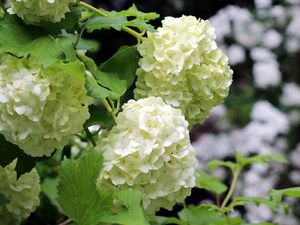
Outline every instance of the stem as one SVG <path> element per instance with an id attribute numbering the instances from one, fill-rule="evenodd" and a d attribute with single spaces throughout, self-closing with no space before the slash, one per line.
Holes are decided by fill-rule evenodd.
<path id="1" fill-rule="evenodd" d="M 108 99 L 103 99 L 102 102 L 107 111 L 108 111 L 114 120 L 115 122 L 116 120 L 116 115 L 115 115 L 113 110 L 107 100 Z"/>
<path id="2" fill-rule="evenodd" d="M 239 175 L 240 175 L 241 170 L 239 167 L 237 170 L 233 172 L 233 179 L 229 190 L 221 206 L 221 209 L 224 209 L 224 206 L 225 208 L 232 195 L 234 191 L 235 190 Z"/>
<path id="3" fill-rule="evenodd" d="M 221 208 L 219 207 L 221 206 L 220 199 L 220 194 L 216 194 L 216 203 L 217 207 Z"/>
<path id="4" fill-rule="evenodd" d="M 80 1 L 79 4 L 81 6 L 92 12 L 93 12 L 99 15 L 104 17 L 108 16 L 107 13 L 106 13 L 102 10 L 100 10 L 84 2 Z M 122 26 L 122 30 L 125 32 L 126 32 L 137 39 L 139 43 L 140 40 L 142 40 L 142 35 L 143 37 L 144 33 L 145 32 L 139 33 L 132 29 L 126 26 Z"/>
<path id="5" fill-rule="evenodd" d="M 94 147 L 96 147 L 97 144 L 96 143 L 93 137 L 93 136 L 89 130 L 88 127 L 85 126 L 84 129 L 87 135 L 87 136 L 91 142 Z"/>
<path id="6" fill-rule="evenodd" d="M 73 221 L 70 219 L 68 219 L 58 224 L 59 225 L 67 225 L 71 223 Z"/>

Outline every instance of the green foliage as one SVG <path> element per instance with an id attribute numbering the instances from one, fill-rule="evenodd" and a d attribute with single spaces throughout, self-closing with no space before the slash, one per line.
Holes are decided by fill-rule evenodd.
<path id="1" fill-rule="evenodd" d="M 222 183 L 218 178 L 213 177 L 206 173 L 201 170 L 197 170 L 196 176 L 197 174 L 196 183 L 196 187 L 199 188 L 205 189 L 209 191 L 216 192 L 214 193 L 220 194 L 226 191 L 227 190 L 227 186 Z"/>
<path id="2" fill-rule="evenodd" d="M 95 105 L 91 105 L 89 106 L 90 118 L 86 121 L 85 126 L 87 127 L 93 125 L 98 124 L 104 128 L 111 129 L 115 122 L 114 121 L 114 120 L 109 113 L 100 107 L 99 107 Z"/>
<path id="3" fill-rule="evenodd" d="M 128 225 L 149 225 L 144 215 L 143 209 L 141 204 L 142 202 L 141 194 L 137 191 L 133 189 L 126 189 L 128 190 L 123 190 L 114 194 L 115 199 L 119 201 L 122 206 L 121 209 L 117 210 L 117 212 L 107 216 L 100 221 L 104 222 L 109 223 L 114 223 Z"/>
<path id="4" fill-rule="evenodd" d="M 65 37 L 56 38 L 47 33 L 46 31 L 38 27 L 34 26 L 25 25 L 24 22 L 14 15 L 10 15 L 6 14 L 0 21 L 0 54 L 5 53 L 10 53 L 20 57 L 24 56 L 28 56 L 30 54 L 34 54 L 37 58 L 39 62 L 46 67 L 52 65 L 58 60 L 66 60 L 73 61 L 75 54 L 73 44 L 70 40 Z"/>
<path id="5" fill-rule="evenodd" d="M 136 28 L 140 31 L 147 30 L 153 32 L 155 31 L 154 27 L 147 23 L 151 20 L 157 19 L 159 16 L 158 14 L 153 12 L 147 13 L 140 12 L 134 5 L 127 10 L 123 10 L 119 12 L 112 11 L 110 12 L 103 12 L 104 16 L 99 16 L 93 17 L 83 24 L 83 28 L 86 28 L 88 32 L 92 32 L 96 30 L 106 29 L 110 29 L 112 28 L 120 32 L 124 27 L 132 27 Z"/>
<path id="6" fill-rule="evenodd" d="M 95 151 L 90 151 L 77 160 L 65 159 L 62 163 L 59 173 L 58 198 L 58 202 L 63 211 L 67 215 L 80 225 L 96 225 L 109 211 L 112 205 L 109 200 L 110 196 L 109 194 L 99 193 L 96 188 L 96 180 L 98 177 L 102 167 L 102 156 Z"/>

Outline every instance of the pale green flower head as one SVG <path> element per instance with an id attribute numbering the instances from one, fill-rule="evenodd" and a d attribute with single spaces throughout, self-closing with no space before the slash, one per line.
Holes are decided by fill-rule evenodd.
<path id="1" fill-rule="evenodd" d="M 105 137 L 101 138 L 98 147 L 103 150 L 104 163 L 104 167 L 97 182 L 98 188 L 117 188 L 122 189 L 131 187 L 135 188 L 141 192 L 143 197 L 143 205 L 147 213 L 153 213 L 161 207 L 171 210 L 174 205 L 178 202 L 183 202 L 186 197 L 190 194 L 191 188 L 195 186 L 195 170 L 197 166 L 197 161 L 195 157 L 195 152 L 189 141 L 188 124 L 180 110 L 167 105 L 160 97 L 149 97 L 138 101 L 132 100 L 123 105 L 123 111 L 119 113 L 116 120 L 116 124 L 112 129 Z"/>
<path id="2" fill-rule="evenodd" d="M 58 22 L 65 18 L 65 14 L 70 11 L 69 6 L 74 3 L 76 3 L 76 0 L 9 0 L 10 8 L 11 12 L 16 14 L 23 19 L 26 23 L 34 23 L 42 21 L 53 22 Z"/>
<path id="3" fill-rule="evenodd" d="M 16 160 L 15 160 L 5 167 L 4 168 L 0 166 L 0 193 L 9 201 L 5 204 L 0 206 L 0 224 L 7 225 L 16 225 L 20 224 L 22 220 L 26 219 L 31 213 L 35 211 L 40 202 L 39 198 L 40 188 L 40 180 L 38 175 L 36 169 L 32 169 L 31 173 L 26 173 L 22 175 L 17 179 L 17 175 L 15 169 L 16 164 Z"/>
<path id="4" fill-rule="evenodd" d="M 143 39 L 142 43 L 137 47 L 141 57 L 137 74 L 136 88 L 134 92 L 136 99 L 144 98 L 150 96 L 157 96 L 162 97 L 165 102 L 176 108 L 181 109 L 186 119 L 189 123 L 189 127 L 204 121 L 207 116 L 210 109 L 215 106 L 221 103 L 228 94 L 229 88 L 232 81 L 232 71 L 228 64 L 228 58 L 218 47 L 215 41 L 215 36 L 214 29 L 208 21 L 198 20 L 192 16 L 183 16 L 179 18 L 167 17 L 162 21 L 162 27 L 158 28 L 156 32 L 152 33 L 148 32 L 148 37 Z"/>
<path id="5" fill-rule="evenodd" d="M 80 63 L 72 63 L 67 64 L 59 63 L 53 65 L 45 69 L 37 63 L 34 57 L 18 59 L 9 55 L 0 65 L 0 131 L 5 137 L 9 141 L 19 146 L 27 154 L 34 156 L 48 156 L 56 149 L 62 149 L 68 142 L 71 135 L 80 132 L 84 123 L 89 117 L 88 106 L 90 102 L 90 98 L 86 95 L 84 71 Z M 82 69 L 82 75 L 78 74 Z"/>

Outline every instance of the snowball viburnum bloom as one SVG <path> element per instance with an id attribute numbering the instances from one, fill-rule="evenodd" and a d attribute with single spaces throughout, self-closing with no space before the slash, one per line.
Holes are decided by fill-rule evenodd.
<path id="1" fill-rule="evenodd" d="M 57 22 L 64 18 L 66 13 L 70 11 L 69 6 L 74 3 L 76 3 L 76 0 L 9 0 L 10 6 L 10 11 L 16 14 L 23 19 L 26 23 L 34 23 L 42 21 Z"/>
<path id="2" fill-rule="evenodd" d="M 0 131 L 8 141 L 18 145 L 27 154 L 34 156 L 48 156 L 56 149 L 62 149 L 68 142 L 70 136 L 81 131 L 84 123 L 89 117 L 88 107 L 90 100 L 86 95 L 84 71 L 82 68 L 82 77 L 75 71 L 80 71 L 81 67 L 80 63 L 65 64 L 61 63 L 55 64 L 45 69 L 37 63 L 34 57 L 18 59 L 9 55 L 0 65 Z"/>
<path id="3" fill-rule="evenodd" d="M 194 148 L 190 145 L 189 133 L 187 128 L 188 124 L 184 117 L 179 109 L 175 109 L 165 103 L 160 97 L 149 97 L 137 101 L 131 100 L 123 106 L 123 111 L 118 114 L 115 125 L 106 137 L 102 138 L 99 147 L 103 150 L 104 162 L 104 167 L 97 181 L 98 188 L 110 188 L 115 187 L 120 189 L 134 187 L 142 193 L 143 199 L 143 205 L 148 213 L 152 213 L 156 211 L 161 207 L 168 209 L 172 209 L 176 202 L 181 202 L 191 193 L 191 188 L 195 186 L 195 172 L 197 165 Z"/>
<path id="4" fill-rule="evenodd" d="M 35 168 L 30 173 L 26 173 L 22 175 L 17 179 L 17 175 L 15 169 L 16 164 L 17 160 L 15 160 L 5 167 L 0 167 L 0 194 L 4 196 L 8 200 L 6 204 L 0 205 L 0 224 L 11 225 L 15 225 L 20 224 L 22 220 L 26 218 L 36 209 L 40 202 L 39 198 L 40 188 L 40 179 Z"/>
<path id="5" fill-rule="evenodd" d="M 148 32 L 148 37 L 144 39 L 140 45 L 138 45 L 138 50 L 141 56 L 137 73 L 138 78 L 134 92 L 136 99 L 144 98 L 150 96 L 158 96 L 163 98 L 165 102 L 177 108 L 181 109 L 190 126 L 203 122 L 211 108 L 221 103 L 228 94 L 229 88 L 232 81 L 232 71 L 228 65 L 228 58 L 218 47 L 215 41 L 215 37 L 214 29 L 208 21 L 198 20 L 192 16 L 183 16 L 179 18 L 167 17 L 162 21 L 162 27 L 158 28 L 156 32 L 152 33 Z"/>

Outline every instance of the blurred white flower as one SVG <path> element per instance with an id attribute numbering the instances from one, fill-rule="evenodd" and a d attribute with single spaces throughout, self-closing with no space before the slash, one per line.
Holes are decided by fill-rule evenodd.
<path id="1" fill-rule="evenodd" d="M 272 4 L 272 0 L 255 0 L 254 3 L 255 1 L 255 6 L 258 8 L 266 8 L 271 6 Z"/>
<path id="2" fill-rule="evenodd" d="M 274 60 L 270 60 L 270 61 L 257 62 L 253 65 L 253 69 L 254 81 L 255 85 L 260 88 L 266 88 L 272 86 L 276 86 L 280 84 L 281 82 L 281 75 L 278 62 Z"/>
<path id="3" fill-rule="evenodd" d="M 253 61 L 267 61 L 274 60 L 276 59 L 276 55 L 268 49 L 260 47 L 255 47 L 250 50 L 250 56 Z"/>
<path id="4" fill-rule="evenodd" d="M 300 106 L 300 87 L 295 83 L 287 83 L 283 85 L 283 94 L 280 99 L 281 104 L 288 106 Z"/>
<path id="5" fill-rule="evenodd" d="M 268 48 L 272 48 L 270 49 L 277 48 L 282 42 L 282 37 L 276 30 L 272 29 L 270 30 L 269 30 L 264 34 L 262 42 L 263 46 L 267 47 Z"/>
<path id="6" fill-rule="evenodd" d="M 239 45 L 235 44 L 227 48 L 226 52 L 229 59 L 229 63 L 232 65 L 235 65 L 244 62 L 246 57 L 244 48 Z"/>

